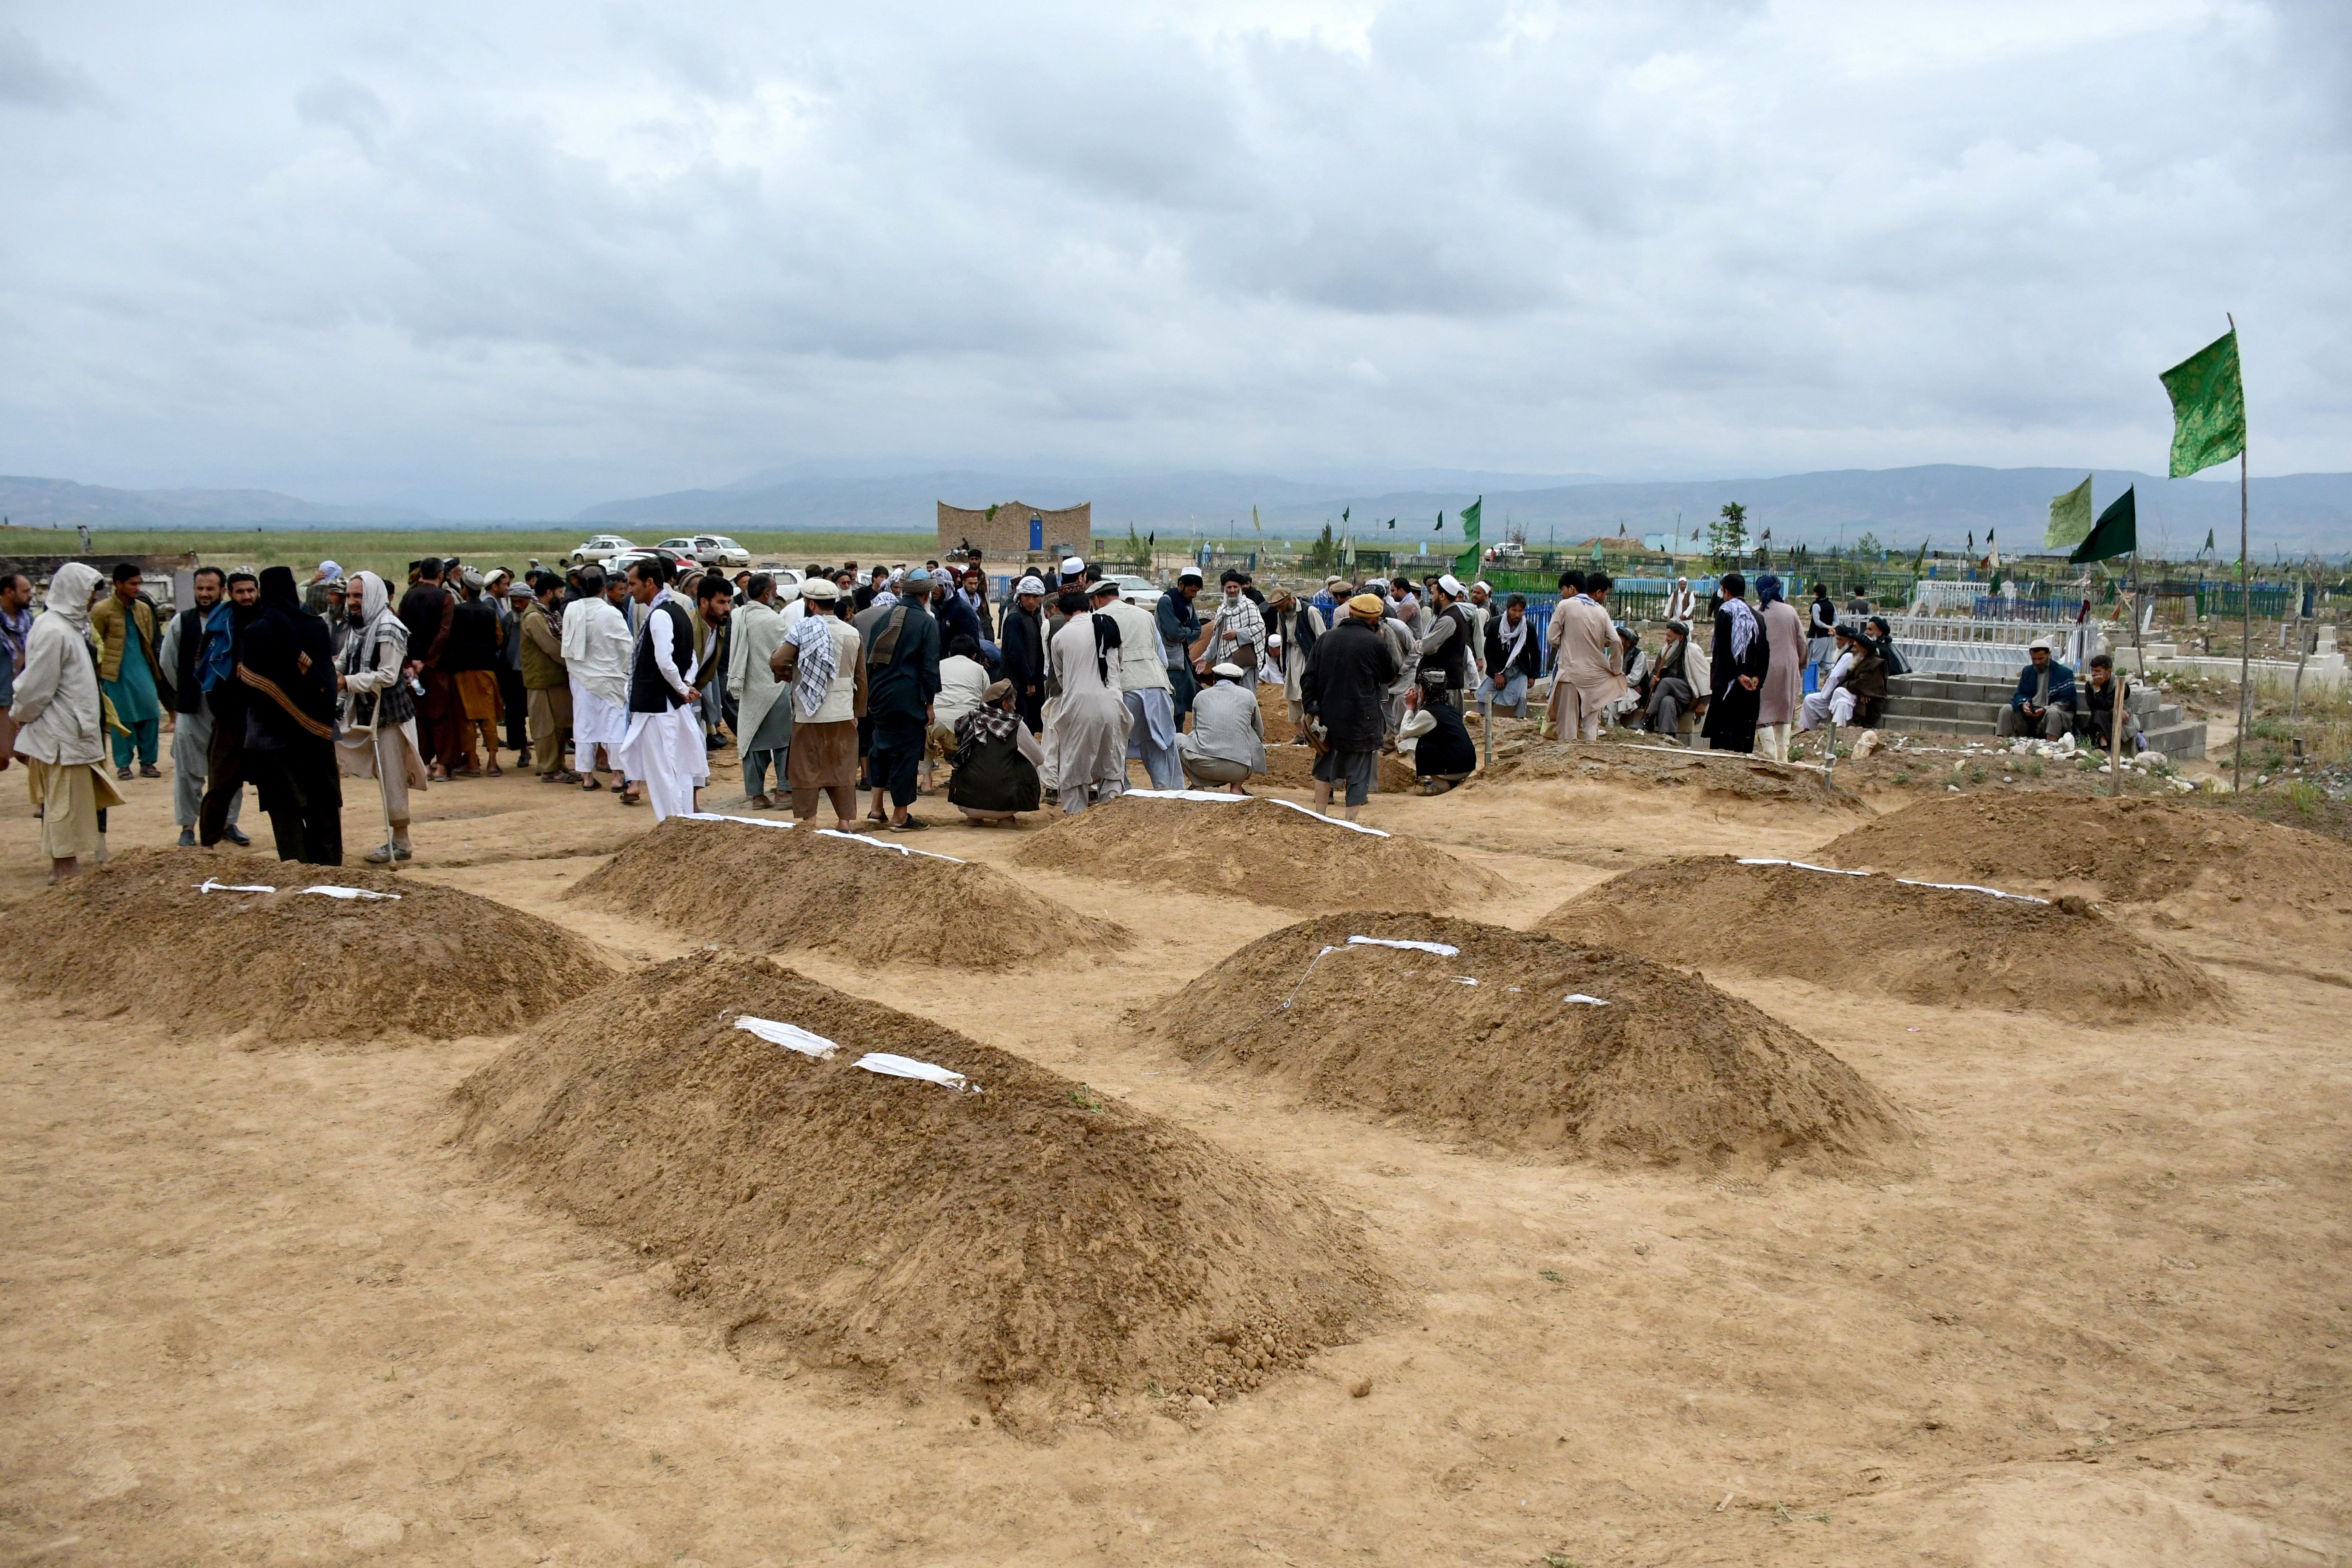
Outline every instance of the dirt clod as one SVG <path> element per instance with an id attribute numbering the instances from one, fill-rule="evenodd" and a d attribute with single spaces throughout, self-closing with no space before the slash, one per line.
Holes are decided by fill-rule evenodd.
<path id="1" fill-rule="evenodd" d="M 1315 1100 L 1365 1110 L 1475 1141 L 1538 1152 L 1618 1161 L 1836 1164 L 1878 1158 L 1907 1135 L 1899 1112 L 1846 1064 L 1793 1029 L 1699 978 L 1629 953 L 1440 915 L 1351 915 L 1301 921 L 1251 943 L 1137 1021 L 1209 1070 L 1261 1071 L 1297 1084 Z M 1454 955 L 1349 942 L 1355 935 L 1453 944 Z"/>
<path id="2" fill-rule="evenodd" d="M 562 1209 L 656 1250 L 675 1265 L 677 1292 L 757 1328 L 761 1359 L 861 1368 L 912 1387 L 952 1384 L 986 1396 L 1006 1424 L 1043 1423 L 1085 1391 L 1147 1385 L 1244 1388 L 1349 1331 L 1385 1295 L 1359 1229 L 1308 1189 L 1113 1098 L 1088 1110 L 1074 1101 L 1072 1081 L 918 1017 L 852 998 L 761 959 L 707 952 L 630 974 L 520 1041 L 457 1089 L 461 1142 Z M 866 1050 L 909 1056 L 966 1074 L 979 1093 L 874 1074 L 852 1065 Z M 803 1057 L 731 1026 L 740 1013 L 794 1023 L 839 1043 L 830 1061 Z"/>
<path id="3" fill-rule="evenodd" d="M 2221 993 L 2199 967 L 2107 921 L 2079 897 L 2048 905 L 1968 891 L 1910 886 L 1886 876 L 1845 877 L 1789 866 L 1742 865 L 1728 858 L 1685 858 L 1625 873 L 1567 902 L 1544 919 L 1540 929 L 1564 940 L 1620 947 L 1674 964 L 1705 960 L 1757 973 L 1790 975 L 1923 1004 L 2029 1009 L 2088 1022 L 2167 1017 L 2211 1007 Z"/>
<path id="4" fill-rule="evenodd" d="M 1140 798 L 1129 795 L 1056 823 L 1015 853 L 1019 863 L 1048 869 L 1105 871 L 1134 883 L 1234 895 L 1291 909 L 1413 909 L 1464 904 L 1498 892 L 1503 885 L 1492 873 L 1403 834 L 1381 837 L 1309 816 L 1284 803 L 1260 797 L 1226 803 Z"/>
<path id="5" fill-rule="evenodd" d="M 440 1039 L 513 1032 L 606 982 L 614 973 L 589 944 L 561 927 L 484 898 L 365 867 L 320 867 L 163 849 L 137 849 L 23 902 L 10 914 L 14 940 L 0 946 L 0 975 L 36 992 L 64 995 L 89 993 L 124 1009 L 173 1018 L 175 1027 L 218 1036 L 250 1030 L 265 1039 Z M 295 890 L 321 883 L 398 894 L 398 900 L 342 900 Z M 276 887 L 276 893 L 198 892 L 205 880 Z M 218 997 L 220 1005 L 189 1006 L 197 996 Z"/>
<path id="6" fill-rule="evenodd" d="M 607 904 L 744 950 L 817 949 L 854 956 L 863 963 L 929 964 L 975 970 L 996 970 L 1127 944 L 1126 929 L 1040 897 L 992 868 L 831 837 L 809 826 L 776 827 L 674 818 L 627 843 L 609 862 L 574 886 L 566 896 Z"/>

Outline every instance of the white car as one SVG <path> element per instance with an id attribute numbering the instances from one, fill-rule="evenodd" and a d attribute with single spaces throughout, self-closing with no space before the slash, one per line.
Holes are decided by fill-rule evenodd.
<path id="1" fill-rule="evenodd" d="M 661 541 L 656 548 L 675 551 L 706 566 L 738 567 L 750 566 L 751 553 L 727 536 L 698 535 L 677 537 Z"/>
<path id="2" fill-rule="evenodd" d="M 1117 584 L 1118 596 L 1122 601 L 1147 609 L 1154 609 L 1163 591 L 1142 576 L 1122 574 L 1104 574 L 1104 579 Z"/>
<path id="3" fill-rule="evenodd" d="M 576 565 L 604 562 L 615 555 L 636 548 L 631 542 L 618 535 L 604 534 L 591 537 L 568 556 L 569 563 Z"/>

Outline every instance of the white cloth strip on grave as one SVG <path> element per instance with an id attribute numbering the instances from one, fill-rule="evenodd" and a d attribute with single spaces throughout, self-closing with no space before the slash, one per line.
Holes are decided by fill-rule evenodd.
<path id="1" fill-rule="evenodd" d="M 751 1033 L 761 1039 L 817 1059 L 829 1059 L 839 1048 L 835 1042 L 787 1023 L 749 1016 L 739 1016 L 734 1022 L 734 1028 Z"/>
<path id="2" fill-rule="evenodd" d="M 867 1053 L 854 1065 L 867 1071 L 887 1076 L 914 1079 L 936 1083 L 956 1091 L 980 1092 L 979 1086 L 971 1083 L 964 1075 L 939 1066 L 888 1053 Z"/>

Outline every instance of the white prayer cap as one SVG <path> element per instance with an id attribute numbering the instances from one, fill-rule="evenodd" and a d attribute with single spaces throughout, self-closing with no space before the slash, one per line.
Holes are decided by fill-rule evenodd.
<path id="1" fill-rule="evenodd" d="M 1494 591 L 1491 584 L 1483 578 L 1470 584 L 1473 590 L 1484 589 L 1490 594 Z"/>
<path id="2" fill-rule="evenodd" d="M 1180 583 L 1188 580 L 1198 582 L 1203 580 L 1203 574 L 1199 567 L 1189 564 L 1180 569 L 1177 578 Z"/>
<path id="3" fill-rule="evenodd" d="M 1118 595 L 1121 591 L 1118 584 L 1113 579 L 1106 577 L 1088 584 L 1087 591 L 1090 596 L 1106 595 Z"/>
<path id="4" fill-rule="evenodd" d="M 1245 672 L 1239 667 L 1230 662 L 1223 662 L 1212 667 L 1212 672 L 1223 679 L 1232 680 L 1243 679 Z"/>
<path id="5" fill-rule="evenodd" d="M 1045 591 L 1045 587 L 1041 579 L 1033 574 L 1023 576 L 1015 586 L 1015 595 L 1034 595 L 1042 596 Z"/>
<path id="6" fill-rule="evenodd" d="M 1072 556 L 1062 560 L 1059 566 L 1060 574 L 1066 576 L 1082 575 L 1085 571 L 1086 563 L 1082 558 Z"/>
<path id="7" fill-rule="evenodd" d="M 1441 575 L 1437 585 L 1451 597 L 1461 597 L 1465 593 L 1463 584 L 1450 574 Z"/>
<path id="8" fill-rule="evenodd" d="M 2036 637 L 2028 643 L 2028 652 L 2038 650 L 2048 652 L 2052 651 L 2053 646 L 2050 640 L 2046 637 Z"/>

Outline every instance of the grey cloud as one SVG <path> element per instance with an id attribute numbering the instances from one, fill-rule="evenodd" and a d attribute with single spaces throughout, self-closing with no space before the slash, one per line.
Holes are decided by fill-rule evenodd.
<path id="1" fill-rule="evenodd" d="M 339 76 L 307 87 L 296 97 L 295 105 L 299 118 L 305 125 L 342 129 L 365 149 L 373 150 L 390 126 L 390 112 L 383 101 L 372 89 Z"/>
<path id="2" fill-rule="evenodd" d="M 98 64 L 128 108 L 88 135 L 40 118 L 0 174 L 18 230 L 0 242 L 11 286 L 0 351 L 52 374 L 0 394 L 0 467 L 110 481 L 243 482 L 460 513 L 709 484 L 793 456 L 1212 466 L 1399 462 L 1631 473 L 2013 460 L 2151 465 L 2165 416 L 2153 374 L 2240 308 L 2264 447 L 2284 466 L 2352 467 L 2334 367 L 2349 349 L 2352 166 L 2314 64 L 2345 37 L 2324 5 L 2231 8 L 2173 23 L 2085 5 L 2083 38 L 1944 58 L 1895 10 L 1858 17 L 1892 39 L 1882 53 L 1760 5 L 1383 5 L 1359 41 L 1292 29 L 1179 30 L 1114 9 L 579 8 L 415 1 L 368 21 L 156 8 L 111 30 L 59 6 L 39 26 L 56 48 Z"/>
<path id="3" fill-rule="evenodd" d="M 16 27 L 0 27 L 0 103 L 52 110 L 66 110 L 100 102 L 100 93 L 89 76 L 78 68 L 52 60 L 34 39 Z"/>

